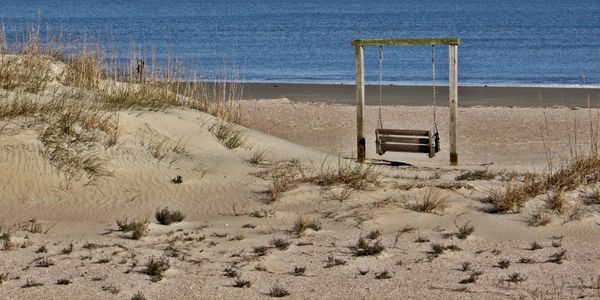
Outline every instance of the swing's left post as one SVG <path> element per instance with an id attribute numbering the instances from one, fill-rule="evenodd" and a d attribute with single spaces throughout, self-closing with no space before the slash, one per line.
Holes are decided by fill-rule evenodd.
<path id="1" fill-rule="evenodd" d="M 356 105 L 357 121 L 357 162 L 363 163 L 365 159 L 366 145 L 364 134 L 363 118 L 363 114 L 365 103 L 364 75 L 364 51 L 363 46 L 359 44 L 355 44 L 356 60 L 356 97 L 357 101 Z"/>

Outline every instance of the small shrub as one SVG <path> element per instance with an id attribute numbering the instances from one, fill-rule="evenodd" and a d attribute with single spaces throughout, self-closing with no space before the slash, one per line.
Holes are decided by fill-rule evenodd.
<path id="1" fill-rule="evenodd" d="M 110 262 L 112 260 L 109 258 L 102 258 L 100 259 L 95 263 L 100 264 L 105 264 Z"/>
<path id="2" fill-rule="evenodd" d="M 419 235 L 415 241 L 417 243 L 423 243 L 430 242 L 430 240 L 428 238 L 420 236 Z"/>
<path id="3" fill-rule="evenodd" d="M 529 250 L 536 251 L 534 250 L 539 250 L 544 248 L 543 246 L 535 241 L 531 243 L 530 246 Z"/>
<path id="4" fill-rule="evenodd" d="M 253 224 L 245 224 L 241 227 L 244 228 L 246 228 L 253 229 L 257 227 L 257 225 Z"/>
<path id="5" fill-rule="evenodd" d="M 68 247 L 64 248 L 61 250 L 61 254 L 67 255 L 72 253 L 74 247 L 73 244 L 74 243 L 70 243 Z"/>
<path id="6" fill-rule="evenodd" d="M 303 267 L 295 266 L 293 271 L 292 274 L 296 276 L 302 276 L 304 275 L 306 271 L 306 267 L 302 266 Z"/>
<path id="7" fill-rule="evenodd" d="M 551 216 L 542 208 L 541 208 L 537 210 L 537 211 L 530 214 L 527 220 L 528 225 L 534 227 L 544 226 L 549 224 L 551 221 Z"/>
<path id="8" fill-rule="evenodd" d="M 496 266 L 497 267 L 501 269 L 506 269 L 510 266 L 511 262 L 508 260 L 502 260 L 498 262 Z"/>
<path id="9" fill-rule="evenodd" d="M 57 281 L 57 285 L 67 285 L 71 284 L 71 281 L 68 279 L 60 279 Z"/>
<path id="10" fill-rule="evenodd" d="M 352 251 L 354 256 L 364 256 L 377 255 L 385 250 L 385 246 L 382 244 L 380 239 L 373 242 L 368 240 L 361 236 L 360 236 L 355 245 L 350 246 L 350 250 Z"/>
<path id="11" fill-rule="evenodd" d="M 54 265 L 54 262 L 49 258 L 42 258 L 36 262 L 36 266 L 38 267 L 42 267 L 47 268 Z"/>
<path id="12" fill-rule="evenodd" d="M 521 273 L 516 272 L 514 273 L 509 274 L 508 279 L 505 280 L 508 282 L 517 284 L 522 282 L 526 280 L 527 279 L 520 274 Z"/>
<path id="13" fill-rule="evenodd" d="M 175 184 L 181 184 L 183 181 L 182 176 L 178 175 L 177 176 L 171 179 L 171 182 Z"/>
<path id="14" fill-rule="evenodd" d="M 469 262 L 463 262 L 461 265 L 461 266 L 460 270 L 464 272 L 472 270 L 471 269 L 471 265 L 473 265 Z"/>
<path id="15" fill-rule="evenodd" d="M 417 212 L 434 213 L 442 213 L 448 206 L 447 199 L 438 197 L 438 192 L 436 192 L 431 188 L 425 190 L 425 192 L 420 198 L 408 203 L 407 208 Z"/>
<path id="16" fill-rule="evenodd" d="M 567 204 L 567 199 L 565 195 L 564 191 L 557 191 L 559 192 L 549 193 L 547 197 L 548 206 L 550 210 L 553 210 L 559 213 L 563 213 L 565 211 Z"/>
<path id="17" fill-rule="evenodd" d="M 535 260 L 534 260 L 530 258 L 520 258 L 519 261 L 519 263 L 526 264 L 530 264 L 535 263 Z"/>
<path id="18" fill-rule="evenodd" d="M 438 255 L 440 255 L 444 253 L 446 249 L 444 245 L 436 243 L 432 243 L 430 246 L 431 248 L 431 253 Z"/>
<path id="19" fill-rule="evenodd" d="M 274 238 L 274 239 L 270 241 L 270 245 L 278 249 L 279 250 L 286 250 L 289 248 L 290 244 L 290 242 L 286 240 L 279 238 Z"/>
<path id="20" fill-rule="evenodd" d="M 244 280 L 237 276 L 233 286 L 239 288 L 250 288 L 252 284 L 249 280 Z"/>
<path id="21" fill-rule="evenodd" d="M 345 265 L 347 263 L 345 260 L 337 258 L 335 258 L 332 256 L 328 256 L 327 264 L 323 267 L 326 268 L 331 268 L 335 266 Z"/>
<path id="22" fill-rule="evenodd" d="M 297 235 L 302 235 L 307 229 L 311 229 L 315 231 L 319 231 L 321 229 L 321 225 L 319 221 L 314 219 L 308 218 L 301 215 L 298 218 L 294 224 L 291 230 L 291 232 Z"/>
<path id="23" fill-rule="evenodd" d="M 373 240 L 377 239 L 382 236 L 382 231 L 380 229 L 376 229 L 369 232 L 366 237 L 371 240 Z"/>
<path id="24" fill-rule="evenodd" d="M 223 275 L 227 277 L 233 277 L 231 278 L 239 277 L 240 275 L 237 270 L 232 267 L 229 267 L 223 270 Z"/>
<path id="25" fill-rule="evenodd" d="M 374 277 L 377 279 L 388 279 L 392 278 L 392 277 L 387 270 L 385 270 L 381 272 Z"/>
<path id="26" fill-rule="evenodd" d="M 270 289 L 268 295 L 272 297 L 284 297 L 290 295 L 289 291 L 283 287 L 279 286 L 281 285 L 276 284 Z"/>
<path id="27" fill-rule="evenodd" d="M 437 255 L 441 255 L 442 254 L 447 250 L 454 251 L 452 252 L 457 252 L 462 251 L 462 249 L 456 245 L 453 244 L 449 245 L 444 245 L 437 243 L 433 243 L 430 245 L 431 249 L 431 254 Z"/>
<path id="28" fill-rule="evenodd" d="M 263 210 L 257 210 L 251 213 L 250 216 L 257 218 L 269 218 L 274 216 L 275 214 L 275 212 L 271 210 L 261 209 Z"/>
<path id="29" fill-rule="evenodd" d="M 526 187 L 525 184 L 517 184 L 513 182 L 509 182 L 505 190 L 503 191 L 492 191 L 488 197 L 488 201 L 492 204 L 494 208 L 494 212 L 501 213 L 510 213 L 519 212 L 528 198 L 529 197 L 525 190 Z"/>
<path id="30" fill-rule="evenodd" d="M 476 283 L 479 278 L 479 276 L 483 274 L 483 272 L 479 271 L 474 271 L 466 278 L 458 282 L 461 284 L 463 284 Z"/>
<path id="31" fill-rule="evenodd" d="M 369 184 L 373 184 L 377 185 L 379 182 L 380 172 L 375 169 L 372 165 L 360 164 L 355 163 L 350 160 L 343 160 L 339 158 L 336 166 L 326 165 L 325 160 L 322 164 L 320 174 L 315 179 L 317 184 L 324 186 L 330 186 L 342 184 L 357 190 L 365 190 Z"/>
<path id="32" fill-rule="evenodd" d="M 132 225 L 132 238 L 135 240 L 140 240 L 148 231 L 148 224 L 147 220 L 146 220 L 138 222 L 134 222 Z"/>
<path id="33" fill-rule="evenodd" d="M 182 212 L 177 210 L 175 211 L 171 211 L 166 207 L 164 208 L 156 211 L 155 213 L 155 217 L 158 222 L 163 225 L 169 225 L 173 223 L 180 222 L 185 218 L 185 216 Z"/>
<path id="34" fill-rule="evenodd" d="M 32 279 L 28 278 L 26 282 L 22 287 L 22 288 L 26 288 L 37 287 L 44 286 L 44 284 L 42 283 L 40 283 Z"/>
<path id="35" fill-rule="evenodd" d="M 45 245 L 43 245 L 39 247 L 35 252 L 36 253 L 47 253 L 48 251 Z"/>
<path id="36" fill-rule="evenodd" d="M 468 171 L 463 173 L 455 178 L 455 180 L 459 181 L 463 181 L 463 180 L 467 181 L 480 180 L 491 180 L 496 178 L 497 174 L 486 169 L 484 170 L 480 170 Z"/>
<path id="37" fill-rule="evenodd" d="M 563 260 L 567 259 L 566 258 L 566 256 L 567 250 L 564 250 L 557 252 L 550 255 L 550 258 L 546 261 L 549 262 L 557 264 L 562 264 Z"/>
<path id="38" fill-rule="evenodd" d="M 249 163 L 257 165 L 262 163 L 265 159 L 265 155 L 268 151 L 268 149 L 260 147 L 256 147 L 253 152 L 251 157 L 248 160 Z"/>
<path id="39" fill-rule="evenodd" d="M 293 183 L 294 179 L 292 175 L 285 173 L 276 173 L 271 176 L 271 183 L 268 190 L 269 200 L 270 203 L 277 201 L 281 195 L 283 193 L 289 190 L 293 187 Z"/>
<path id="40" fill-rule="evenodd" d="M 164 271 L 165 272 L 170 268 L 170 264 L 168 258 L 164 257 L 159 258 L 151 257 L 149 261 L 146 264 L 145 273 L 151 277 L 152 281 L 156 282 L 162 280 Z"/>
<path id="41" fill-rule="evenodd" d="M 462 240 L 468 238 L 475 230 L 474 226 L 468 222 L 461 226 L 458 226 L 455 222 L 455 226 L 457 227 L 458 232 L 456 233 L 456 237 Z"/>
<path id="42" fill-rule="evenodd" d="M 254 247 L 253 250 L 254 255 L 259 256 L 264 256 L 268 254 L 269 247 L 265 246 L 260 246 L 258 247 Z"/>

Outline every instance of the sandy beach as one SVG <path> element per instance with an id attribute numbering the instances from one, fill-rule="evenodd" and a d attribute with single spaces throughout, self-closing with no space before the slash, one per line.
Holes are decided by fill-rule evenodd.
<path id="1" fill-rule="evenodd" d="M 585 109 L 588 91 L 580 89 L 462 88 L 459 115 L 459 167 L 448 166 L 447 107 L 437 108 L 443 149 L 433 160 L 421 154 L 390 153 L 380 157 L 373 152 L 373 135 L 368 136 L 367 164 L 357 165 L 352 160 L 355 149 L 355 108 L 352 104 L 353 88 L 312 85 L 245 85 L 245 99 L 235 103 L 242 109 L 238 126 L 206 113 L 210 107 L 194 105 L 193 99 L 161 93 L 174 101 L 165 109 L 155 103 L 103 111 L 92 104 L 105 100 L 119 89 L 134 89 L 129 95 L 133 97 L 145 86 L 103 80 L 94 88 L 70 85 L 61 79 L 68 65 L 52 61 L 48 85 L 33 91 L 6 85 L 0 91 L 3 113 L 0 123 L 0 298 L 5 299 L 268 299 L 279 296 L 296 299 L 563 299 L 600 297 L 599 253 L 600 212 L 595 173 L 576 173 L 569 184 L 545 181 L 548 162 L 559 164 L 573 154 L 586 154 L 597 131 L 598 111 Z M 413 102 L 389 102 L 383 109 L 384 125 L 393 128 L 431 128 L 433 107 Z M 534 181 L 537 193 L 513 205 L 507 191 L 533 186 Z M 164 207 L 185 215 L 170 225 L 161 224 L 159 214 Z M 367 132 L 375 132 L 377 107 L 367 107 Z M 392 88 L 424 95 L 427 88 Z M 51 103 L 40 113 L 32 103 Z M 508 199 L 510 208 L 499 205 Z"/>

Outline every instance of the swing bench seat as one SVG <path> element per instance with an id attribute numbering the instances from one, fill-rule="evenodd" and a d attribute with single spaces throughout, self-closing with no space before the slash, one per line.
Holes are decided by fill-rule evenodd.
<path id="1" fill-rule="evenodd" d="M 440 151 L 439 133 L 434 130 L 419 130 L 389 129 L 379 128 L 375 130 L 376 138 L 376 151 L 378 155 L 382 155 L 387 152 L 406 152 L 423 153 L 427 154 L 430 158 L 434 157 L 436 153 Z"/>

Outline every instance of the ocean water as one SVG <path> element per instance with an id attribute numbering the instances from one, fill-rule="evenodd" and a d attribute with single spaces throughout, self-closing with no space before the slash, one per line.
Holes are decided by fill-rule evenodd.
<path id="1" fill-rule="evenodd" d="M 555 86 L 600 85 L 600 1 L 594 0 L 368 0 L 304 0 L 101 0 L 0 0 L 0 19 L 10 39 L 26 25 L 41 24 L 40 28 L 62 33 L 64 38 L 79 39 L 92 35 L 127 56 L 133 44 L 138 45 L 142 52 L 153 53 L 159 62 L 164 62 L 168 56 L 176 57 L 186 69 L 199 71 L 207 78 L 233 67 L 239 71 L 241 79 L 248 82 L 354 83 L 355 61 L 351 39 L 368 38 L 456 37 L 463 39 L 459 49 L 459 82 L 463 85 L 542 85 Z M 431 46 L 426 46 L 384 47 L 384 82 L 399 84 L 431 84 Z M 375 46 L 365 49 L 367 82 L 377 83 L 379 77 L 378 50 Z M 447 47 L 439 45 L 436 49 L 437 80 L 441 84 L 447 81 Z"/>

